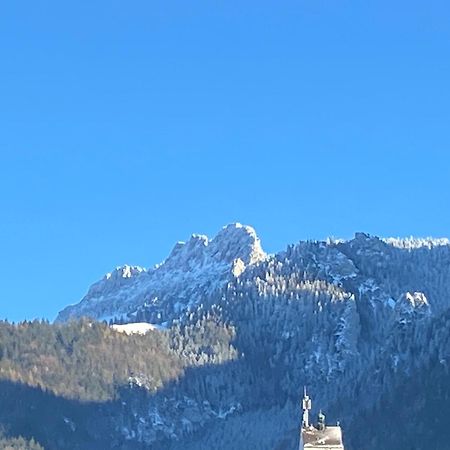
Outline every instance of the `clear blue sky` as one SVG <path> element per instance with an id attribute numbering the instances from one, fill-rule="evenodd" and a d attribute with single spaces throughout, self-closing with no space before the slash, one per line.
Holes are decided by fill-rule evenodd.
<path id="1" fill-rule="evenodd" d="M 305 0 L 274 2 L 262 1 L 35 1 L 5 0 L 0 9 L 0 316 L 14 321 L 39 317 L 53 319 L 59 310 L 82 297 L 91 283 L 116 266 L 126 263 L 150 266 L 164 259 L 176 241 L 187 239 L 192 232 L 214 235 L 225 223 L 236 221 L 254 225 L 268 252 L 304 238 L 351 237 L 358 229 L 379 235 L 450 235 L 450 5 L 448 1 L 394 1 Z"/>

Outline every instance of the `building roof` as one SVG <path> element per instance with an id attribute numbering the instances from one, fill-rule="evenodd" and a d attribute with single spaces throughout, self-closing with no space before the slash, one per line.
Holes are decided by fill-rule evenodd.
<path id="1" fill-rule="evenodd" d="M 303 437 L 304 449 L 321 449 L 323 450 L 328 449 L 344 449 L 342 441 L 342 432 L 340 426 L 328 426 L 323 430 L 319 430 L 311 426 L 303 429 L 302 433 Z"/>

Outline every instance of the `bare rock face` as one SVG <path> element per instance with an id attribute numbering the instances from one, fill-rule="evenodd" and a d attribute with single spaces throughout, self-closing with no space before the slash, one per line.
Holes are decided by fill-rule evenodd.
<path id="1" fill-rule="evenodd" d="M 431 315 L 430 305 L 424 293 L 420 292 L 406 292 L 400 296 L 395 305 L 395 310 L 398 320 L 402 322 L 410 321 L 415 318 L 428 317 Z"/>
<path id="2" fill-rule="evenodd" d="M 212 239 L 202 235 L 194 235 L 186 242 L 178 242 L 166 260 L 154 268 L 147 270 L 137 266 L 127 266 L 119 267 L 91 286 L 86 295 L 78 304 L 69 306 L 59 313 L 56 322 L 62 322 L 82 317 L 89 317 L 97 320 L 135 322 L 138 315 L 143 320 L 160 324 L 170 322 L 222 287 L 230 280 L 241 275 L 248 267 L 264 261 L 267 256 L 262 249 L 260 241 L 253 228 L 236 223 L 225 227 Z"/>

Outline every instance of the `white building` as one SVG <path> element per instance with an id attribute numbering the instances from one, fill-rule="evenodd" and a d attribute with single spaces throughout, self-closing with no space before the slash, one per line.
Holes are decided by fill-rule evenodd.
<path id="1" fill-rule="evenodd" d="M 309 414 L 312 405 L 310 397 L 307 394 L 305 389 L 303 401 L 302 400 L 303 418 L 300 433 L 300 443 L 299 450 L 344 450 L 344 447 L 342 437 L 342 431 L 339 425 L 333 426 L 327 426 L 325 422 L 325 415 L 319 412 L 317 426 L 310 425 Z"/>

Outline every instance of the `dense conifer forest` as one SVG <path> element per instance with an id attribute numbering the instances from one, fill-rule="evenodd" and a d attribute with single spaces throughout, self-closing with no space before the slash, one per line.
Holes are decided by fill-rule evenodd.
<path id="1" fill-rule="evenodd" d="M 53 324 L 43 321 L 0 324 L 0 422 L 4 445 L 39 445 L 47 450 L 135 449 L 187 450 L 294 450 L 298 444 L 299 398 L 305 384 L 313 397 L 313 414 L 324 408 L 329 423 L 342 422 L 347 450 L 418 450 L 444 447 L 450 436 L 445 424 L 450 404 L 450 327 L 449 288 L 450 246 L 443 242 L 403 240 L 388 242 L 362 234 L 348 242 L 303 242 L 255 265 L 210 294 L 167 327 L 159 327 L 143 335 L 121 333 L 105 323 L 85 319 Z"/>

